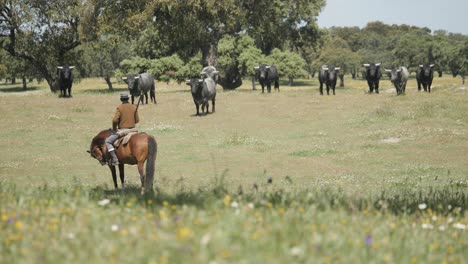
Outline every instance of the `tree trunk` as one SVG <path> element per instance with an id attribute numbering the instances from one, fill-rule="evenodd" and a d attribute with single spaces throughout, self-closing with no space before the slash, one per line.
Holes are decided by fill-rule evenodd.
<path id="1" fill-rule="evenodd" d="M 442 77 L 443 73 L 440 69 L 438 72 L 439 77 Z"/>
<path id="2" fill-rule="evenodd" d="M 465 74 L 462 74 L 462 85 L 465 85 Z"/>
<path id="3" fill-rule="evenodd" d="M 27 88 L 27 81 L 25 76 L 22 77 L 23 90 L 26 90 Z"/>
<path id="4" fill-rule="evenodd" d="M 252 83 L 252 87 L 253 89 L 251 90 L 256 90 L 256 87 L 255 78 L 253 75 L 251 79 Z"/>
<path id="5" fill-rule="evenodd" d="M 340 87 L 344 87 L 344 74 L 339 74 L 340 83 Z"/>
<path id="6" fill-rule="evenodd" d="M 356 73 L 354 73 L 356 72 L 352 73 L 352 79 L 355 80 L 356 78 Z"/>
<path id="7" fill-rule="evenodd" d="M 16 77 L 12 77 L 12 82 L 11 80 L 12 84 L 16 84 Z"/>
<path id="8" fill-rule="evenodd" d="M 113 91 L 112 83 L 111 83 L 109 74 L 106 74 L 106 76 L 104 78 L 107 84 L 110 91 Z"/>
<path id="9" fill-rule="evenodd" d="M 293 78 L 289 77 L 288 80 L 288 86 L 293 86 Z"/>

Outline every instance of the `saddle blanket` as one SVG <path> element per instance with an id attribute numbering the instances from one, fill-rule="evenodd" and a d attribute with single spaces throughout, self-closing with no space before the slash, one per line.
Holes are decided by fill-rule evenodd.
<path id="1" fill-rule="evenodd" d="M 117 134 L 119 135 L 119 139 L 115 141 L 113 145 L 117 148 L 118 147 L 121 145 L 123 145 L 127 144 L 131 137 L 139 132 L 138 131 L 137 129 L 126 129 L 128 130 L 118 131 Z"/>

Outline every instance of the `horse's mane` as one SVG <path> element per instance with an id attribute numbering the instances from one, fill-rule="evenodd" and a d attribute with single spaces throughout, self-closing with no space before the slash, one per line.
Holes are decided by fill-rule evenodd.
<path id="1" fill-rule="evenodd" d="M 90 151 L 92 151 L 93 146 L 99 146 L 104 144 L 107 137 L 112 130 L 112 129 L 108 128 L 110 129 L 103 130 L 96 135 L 93 139 L 90 145 Z"/>

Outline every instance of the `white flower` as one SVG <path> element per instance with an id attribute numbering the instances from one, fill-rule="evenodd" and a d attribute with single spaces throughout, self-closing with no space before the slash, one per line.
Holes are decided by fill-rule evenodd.
<path id="1" fill-rule="evenodd" d="M 114 232 L 118 231 L 119 230 L 119 226 L 114 224 L 114 225 L 111 226 L 111 230 Z"/>
<path id="2" fill-rule="evenodd" d="M 248 208 L 253 209 L 255 208 L 253 207 L 255 207 L 253 203 L 249 203 L 248 206 Z"/>
<path id="3" fill-rule="evenodd" d="M 419 203 L 418 208 L 421 210 L 423 210 L 427 208 L 427 205 L 424 203 L 420 204 Z"/>
<path id="4" fill-rule="evenodd" d="M 291 255 L 296 256 L 300 255 L 302 252 L 301 248 L 297 247 L 295 247 L 291 248 L 291 252 L 290 250 Z"/>
<path id="5" fill-rule="evenodd" d="M 75 237 L 76 236 L 72 233 L 68 233 L 67 236 L 68 239 L 74 239 Z"/>
<path id="6" fill-rule="evenodd" d="M 443 225 L 440 225 L 438 229 L 441 231 L 445 231 L 446 229 L 447 228 Z"/>
<path id="7" fill-rule="evenodd" d="M 464 230 L 466 229 L 466 225 L 461 223 L 454 223 L 453 226 L 454 228 Z"/>
<path id="8" fill-rule="evenodd" d="M 432 216 L 432 221 L 437 221 L 438 217 L 437 219 L 437 216 L 433 215 L 435 216 Z"/>
<path id="9" fill-rule="evenodd" d="M 238 208 L 239 204 L 238 203 L 234 201 L 234 202 L 231 203 L 231 207 L 236 208 Z"/>
<path id="10" fill-rule="evenodd" d="M 103 206 L 104 206 L 110 203 L 110 200 L 108 199 L 104 199 L 100 201 L 99 200 L 98 205 Z"/>
<path id="11" fill-rule="evenodd" d="M 426 223 L 422 224 L 422 228 L 425 229 L 433 229 L 433 225 L 431 224 L 424 224 Z"/>
<path id="12" fill-rule="evenodd" d="M 205 246 L 210 242 L 211 238 L 211 237 L 209 233 L 208 233 L 204 235 L 203 236 L 200 241 L 200 244 L 204 246 Z"/>

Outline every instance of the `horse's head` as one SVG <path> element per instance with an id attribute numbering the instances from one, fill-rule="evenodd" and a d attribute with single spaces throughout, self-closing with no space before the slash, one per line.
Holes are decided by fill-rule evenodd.
<path id="1" fill-rule="evenodd" d="M 101 165 L 106 165 L 107 163 L 105 152 L 107 152 L 103 149 L 105 148 L 105 139 L 112 134 L 110 129 L 108 130 L 104 130 L 102 131 L 96 136 L 93 139 L 90 146 L 90 150 L 87 151 L 91 156 L 99 161 Z"/>
<path id="2" fill-rule="evenodd" d="M 106 160 L 102 146 L 93 146 L 90 151 L 89 149 L 87 152 L 91 154 L 91 156 L 99 161 L 101 165 L 105 165 L 107 164 Z"/>

